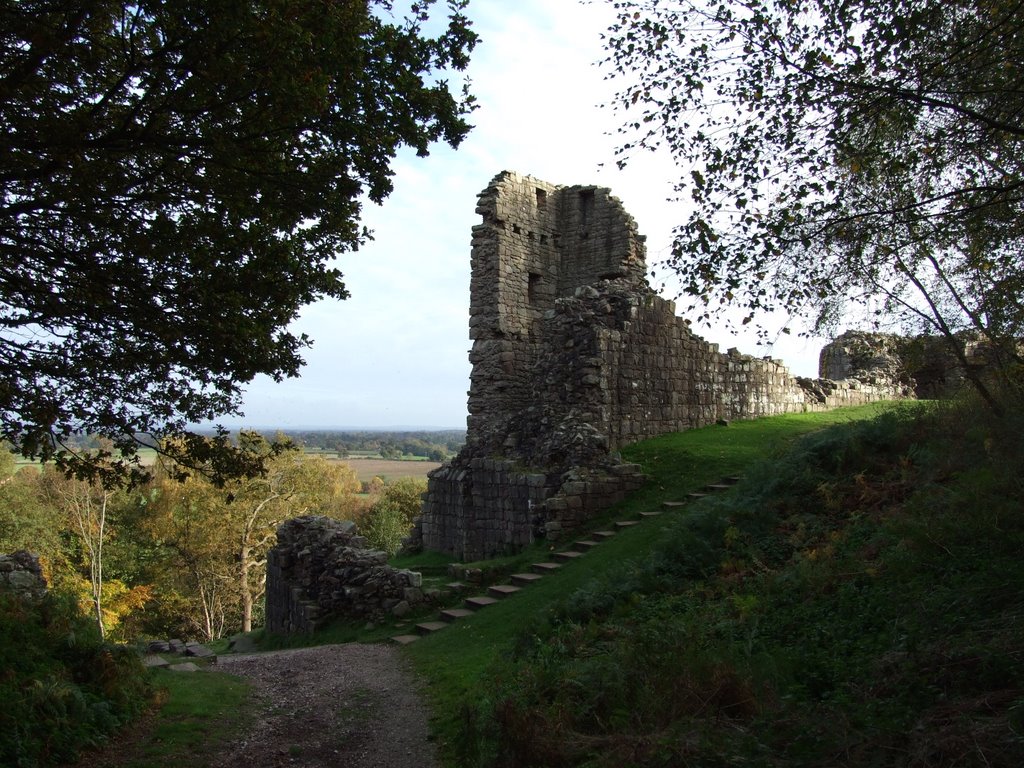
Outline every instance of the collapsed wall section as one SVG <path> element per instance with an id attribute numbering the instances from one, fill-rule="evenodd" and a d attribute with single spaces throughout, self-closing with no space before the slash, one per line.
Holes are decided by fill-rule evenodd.
<path id="1" fill-rule="evenodd" d="M 691 332 L 688 322 L 675 316 L 675 304 L 656 295 L 647 284 L 644 245 L 635 223 L 609 190 L 592 187 L 560 187 L 507 171 L 497 176 L 480 196 L 477 210 L 483 221 L 473 229 L 470 334 L 473 344 L 467 444 L 453 462 L 432 473 L 416 538 L 427 548 L 474 560 L 521 548 L 540 537 L 556 537 L 577 527 L 643 483 L 639 469 L 616 458 L 620 447 L 644 438 L 730 420 L 858 404 L 900 395 L 894 386 L 793 378 L 781 361 L 725 352 Z"/>
<path id="2" fill-rule="evenodd" d="M 320 516 L 303 516 L 285 521 L 278 527 L 276 545 L 267 553 L 266 628 L 268 632 L 281 634 L 312 633 L 328 619 L 344 617 L 377 621 L 391 616 L 400 617 L 425 600 L 421 574 L 387 566 L 387 553 L 369 548 L 353 523 Z"/>

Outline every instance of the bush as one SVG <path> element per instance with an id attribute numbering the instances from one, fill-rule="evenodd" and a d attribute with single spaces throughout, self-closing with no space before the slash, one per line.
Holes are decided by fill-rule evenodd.
<path id="1" fill-rule="evenodd" d="M 412 529 L 414 519 L 419 515 L 421 506 L 421 496 L 426 490 L 426 480 L 422 478 L 402 478 L 386 486 L 379 498 L 360 521 L 359 526 L 360 532 L 374 548 L 382 550 L 393 556 L 398 552 L 402 542 Z"/>
<path id="2" fill-rule="evenodd" d="M 36 768 L 74 759 L 81 747 L 95 744 L 141 711 L 149 699 L 147 676 L 135 651 L 103 643 L 93 622 L 78 613 L 73 600 L 51 594 L 37 602 L 0 593 L 0 725 L 0 764 L 14 768 Z"/>

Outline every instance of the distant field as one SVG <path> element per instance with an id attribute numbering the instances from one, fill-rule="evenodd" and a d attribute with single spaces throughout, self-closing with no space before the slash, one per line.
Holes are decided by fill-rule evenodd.
<path id="1" fill-rule="evenodd" d="M 387 480 L 393 480 L 406 477 L 425 477 L 431 471 L 442 464 L 424 459 L 389 460 L 376 458 L 362 458 L 358 456 L 352 456 L 343 460 L 325 457 L 329 461 L 340 461 L 348 464 L 355 470 L 360 481 L 368 481 L 377 475 Z M 156 453 L 151 449 L 144 448 L 139 451 L 140 458 L 143 465 L 150 466 L 155 463 Z M 40 467 L 38 462 L 25 459 L 19 456 L 16 460 L 16 467 L 19 469 L 25 466 Z M 306 452 L 310 455 L 317 455 L 317 452 Z"/>
<path id="2" fill-rule="evenodd" d="M 379 476 L 387 480 L 392 480 L 407 477 L 425 477 L 432 470 L 442 465 L 438 462 L 434 462 L 423 460 L 392 460 L 350 457 L 349 459 L 341 460 L 355 470 L 360 481 L 370 481 L 374 476 Z"/>

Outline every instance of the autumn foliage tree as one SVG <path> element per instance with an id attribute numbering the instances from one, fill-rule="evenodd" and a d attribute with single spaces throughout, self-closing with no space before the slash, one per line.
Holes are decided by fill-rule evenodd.
<path id="1" fill-rule="evenodd" d="M 281 453 L 257 433 L 242 432 L 239 437 L 239 450 L 259 454 L 267 469 L 261 476 L 234 479 L 219 487 L 202 472 L 190 472 L 184 481 L 166 476 L 159 484 L 142 523 L 154 540 L 159 541 L 165 560 L 163 581 L 167 592 L 187 596 L 193 630 L 210 640 L 219 637 L 228 629 L 251 630 L 266 581 L 266 554 L 275 542 L 276 529 L 283 520 L 307 514 L 323 514 L 336 517 L 349 517 L 360 482 L 348 466 L 308 456 L 293 446 Z"/>
<path id="2" fill-rule="evenodd" d="M 607 64 L 622 86 L 615 103 L 624 117 L 623 163 L 634 149 L 667 148 L 684 172 L 677 189 L 692 201 L 691 214 L 678 226 L 668 265 L 680 275 L 683 291 L 706 319 L 738 305 L 745 324 L 776 310 L 804 316 L 817 328 L 829 328 L 852 309 L 876 321 L 892 320 L 945 337 L 984 397 L 995 406 L 994 395 L 963 354 L 955 336 L 963 330 L 978 335 L 1003 362 L 1020 362 L 1016 341 L 1024 331 L 1024 205 L 1024 6 L 1017 0 L 854 0 L 842 3 L 797 0 L 613 0 L 618 18 L 606 37 Z"/>
<path id="3" fill-rule="evenodd" d="M 359 213 L 365 200 L 380 202 L 391 192 L 391 162 L 403 146 L 425 156 L 435 141 L 457 146 L 466 134 L 473 99 L 444 80 L 445 73 L 464 69 L 476 39 L 463 12 L 467 0 L 448 0 L 440 12 L 433 0 L 410 3 L 405 14 L 389 0 L 232 1 L 0 0 L 0 434 L 21 452 L 112 483 L 131 472 L 137 480 L 146 473 L 134 459 L 139 440 L 158 446 L 160 437 L 178 433 L 175 458 L 223 476 L 257 471 L 224 435 L 212 442 L 188 432 L 188 424 L 239 412 L 241 386 L 261 373 L 276 379 L 297 375 L 309 339 L 288 330 L 302 306 L 324 297 L 348 296 L 334 259 L 367 241 Z M 68 438 L 81 434 L 107 435 L 121 461 L 98 460 L 76 453 Z"/>

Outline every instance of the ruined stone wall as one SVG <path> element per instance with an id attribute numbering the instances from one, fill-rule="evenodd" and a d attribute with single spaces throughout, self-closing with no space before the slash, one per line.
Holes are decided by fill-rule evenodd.
<path id="1" fill-rule="evenodd" d="M 431 475 L 418 534 L 423 546 L 469 559 L 487 557 L 572 530 L 641 484 L 639 469 L 616 458 L 620 447 L 644 438 L 730 420 L 856 404 L 898 396 L 896 388 L 852 379 L 841 381 L 795 379 L 781 362 L 720 350 L 690 331 L 688 323 L 675 315 L 674 304 L 656 295 L 647 285 L 644 246 L 634 221 L 608 190 L 591 187 L 560 187 L 509 172 L 499 174 L 481 195 L 477 209 L 483 220 L 473 231 L 470 333 L 473 343 L 467 445 L 451 463 Z"/>
<path id="2" fill-rule="evenodd" d="M 369 549 L 353 523 L 319 516 L 304 516 L 287 521 L 278 527 L 276 544 L 267 555 L 266 627 L 269 632 L 284 634 L 311 633 L 326 620 L 339 616 L 377 621 L 389 616 L 401 617 L 424 599 L 421 574 L 388 566 L 386 552 Z"/>
<path id="3" fill-rule="evenodd" d="M 899 386 L 910 388 L 918 399 L 942 399 L 954 397 L 971 386 L 960 355 L 984 377 L 1001 368 L 1006 358 L 972 332 L 960 332 L 951 339 L 934 335 L 902 336 L 894 334 L 858 331 L 845 331 L 821 350 L 819 361 L 819 375 L 824 378 L 852 378 L 869 384 Z M 1020 348 L 1011 354 L 1021 354 Z"/>
<path id="4" fill-rule="evenodd" d="M 534 389 L 531 376 L 545 345 L 536 325 L 555 310 L 558 299 L 602 278 L 624 278 L 637 285 L 644 281 L 643 245 L 635 224 L 608 190 L 591 187 L 563 188 L 513 173 L 502 173 L 481 193 L 476 211 L 482 216 L 482 223 L 473 229 L 470 322 L 472 374 L 468 405 L 468 439 L 477 442 L 494 441 L 494 431 L 504 431 L 503 418 L 513 416 L 530 405 Z"/>
<path id="5" fill-rule="evenodd" d="M 20 550 L 9 554 L 0 554 L 0 592 L 5 592 L 33 599 L 39 598 L 47 593 L 47 585 L 37 556 L 24 550 Z"/>

